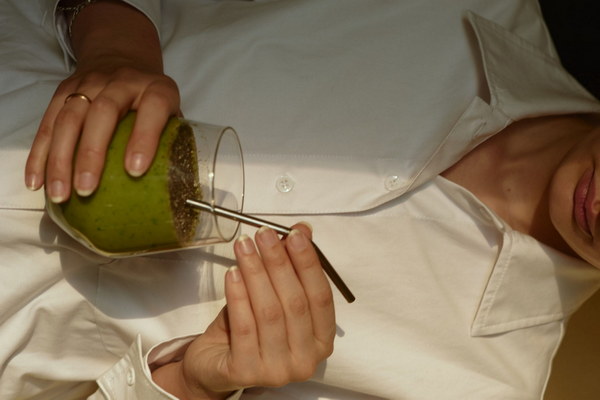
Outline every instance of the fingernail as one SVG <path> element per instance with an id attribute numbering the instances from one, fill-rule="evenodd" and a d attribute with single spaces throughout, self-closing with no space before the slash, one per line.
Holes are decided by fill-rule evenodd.
<path id="1" fill-rule="evenodd" d="M 145 156 L 141 153 L 134 153 L 131 157 L 129 165 L 128 173 L 134 177 L 139 177 L 144 174 L 145 160 Z"/>
<path id="2" fill-rule="evenodd" d="M 92 173 L 88 172 L 84 172 L 77 175 L 75 179 L 75 185 L 77 193 L 81 196 L 86 197 L 92 194 L 95 188 L 96 181 Z"/>
<path id="3" fill-rule="evenodd" d="M 298 222 L 303 225 L 304 225 L 312 232 L 313 232 L 313 228 L 312 224 L 308 223 L 310 222 L 304 221 L 300 221 L 302 222 Z"/>
<path id="4" fill-rule="evenodd" d="M 58 203 L 63 202 L 66 198 L 66 192 L 65 187 L 62 181 L 58 180 L 56 180 L 51 183 L 49 193 L 50 200 L 54 203 Z"/>
<path id="5" fill-rule="evenodd" d="M 266 245 L 271 247 L 275 245 L 279 240 L 279 238 L 275 232 L 271 229 L 265 226 L 262 226 L 258 231 L 258 238 L 259 236 L 261 242 Z"/>
<path id="6" fill-rule="evenodd" d="M 36 174 L 28 174 L 25 179 L 25 183 L 28 189 L 32 191 L 35 191 L 39 189 L 41 185 L 41 180 L 40 180 L 38 175 Z"/>
<path id="7" fill-rule="evenodd" d="M 241 274 L 238 267 L 237 266 L 233 266 L 229 268 L 227 273 L 229 276 L 232 282 L 240 282 L 241 280 Z"/>
<path id="8" fill-rule="evenodd" d="M 308 245 L 308 241 L 304 234 L 298 230 L 294 229 L 293 229 L 287 237 L 287 239 L 292 247 L 296 250 L 304 250 Z"/>
<path id="9" fill-rule="evenodd" d="M 236 240 L 239 242 L 240 248 L 244 254 L 249 255 L 254 253 L 255 249 L 254 245 L 252 241 L 247 235 L 243 234 Z"/>

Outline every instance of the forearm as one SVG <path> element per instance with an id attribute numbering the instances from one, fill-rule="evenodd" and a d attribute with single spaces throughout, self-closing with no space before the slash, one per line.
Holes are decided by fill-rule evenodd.
<path id="1" fill-rule="evenodd" d="M 161 49 L 158 35 L 154 25 L 143 13 L 123 2 L 114 0 L 102 0 L 91 4 L 79 12 L 73 21 L 71 28 L 71 43 L 79 67 L 84 69 L 89 65 L 97 65 L 108 59 L 113 60 L 118 59 L 122 61 L 124 65 L 133 64 L 138 68 L 149 72 L 162 73 L 163 67 Z"/>

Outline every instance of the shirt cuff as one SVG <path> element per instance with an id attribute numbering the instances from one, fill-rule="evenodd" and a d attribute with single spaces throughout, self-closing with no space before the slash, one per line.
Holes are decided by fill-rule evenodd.
<path id="1" fill-rule="evenodd" d="M 198 335 L 182 337 L 158 344 L 151 349 L 147 355 L 143 355 L 141 336 L 138 335 L 125 356 L 101 376 L 97 381 L 99 389 L 95 395 L 89 398 L 97 400 L 103 399 L 108 400 L 126 399 L 139 400 L 178 400 L 153 382 L 151 376 L 151 370 L 167 363 L 181 360 L 188 346 Z M 239 390 L 226 399 L 229 400 L 239 400 L 244 390 Z"/>

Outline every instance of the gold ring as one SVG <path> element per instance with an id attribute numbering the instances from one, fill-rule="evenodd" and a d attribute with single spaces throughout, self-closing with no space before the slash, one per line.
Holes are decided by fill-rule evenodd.
<path id="1" fill-rule="evenodd" d="M 86 101 L 90 104 L 92 103 L 92 100 L 87 96 L 81 93 L 73 93 L 69 95 L 68 95 L 65 100 L 65 104 L 72 98 L 76 97 L 82 99 Z"/>

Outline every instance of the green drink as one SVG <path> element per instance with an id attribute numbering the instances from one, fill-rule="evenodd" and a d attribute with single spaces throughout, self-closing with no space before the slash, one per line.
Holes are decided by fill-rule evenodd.
<path id="1" fill-rule="evenodd" d="M 136 113 L 131 111 L 118 125 L 108 148 L 103 173 L 96 191 L 86 198 L 73 193 L 68 201 L 58 205 L 47 201 L 49 214 L 69 234 L 98 253 L 110 256 L 123 256 L 172 250 L 231 240 L 238 226 L 230 221 L 221 221 L 186 204 L 187 198 L 215 202 L 214 168 L 218 159 L 229 166 L 219 169 L 231 175 L 223 180 L 230 187 L 217 191 L 228 194 L 219 196 L 240 211 L 243 194 L 243 164 L 237 136 L 231 128 L 223 128 L 193 122 L 174 117 L 169 120 L 162 133 L 155 157 L 149 170 L 141 177 L 131 177 L 124 169 L 125 149 L 135 121 Z"/>

